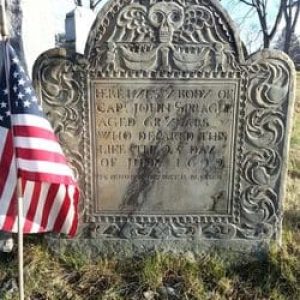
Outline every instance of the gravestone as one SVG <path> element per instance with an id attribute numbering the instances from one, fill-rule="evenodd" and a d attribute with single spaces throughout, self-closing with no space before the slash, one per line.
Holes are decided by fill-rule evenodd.
<path id="1" fill-rule="evenodd" d="M 34 83 L 44 108 L 58 135 L 71 164 L 78 178 L 81 189 L 81 225 L 76 240 L 69 240 L 63 237 L 49 238 L 55 247 L 71 245 L 89 253 L 127 254 L 156 249 L 179 251 L 189 250 L 197 252 L 211 248 L 231 248 L 249 252 L 264 248 L 271 240 L 280 240 L 287 165 L 288 143 L 290 133 L 294 93 L 294 67 L 289 58 L 281 52 L 265 50 L 248 56 L 228 15 L 216 0 L 159 1 L 112 0 L 107 2 L 99 13 L 90 33 L 84 56 L 65 49 L 50 49 L 37 60 L 34 71 Z"/>

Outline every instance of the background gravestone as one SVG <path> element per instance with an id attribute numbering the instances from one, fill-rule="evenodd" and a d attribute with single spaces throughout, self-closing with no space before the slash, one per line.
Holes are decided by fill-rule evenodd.
<path id="1" fill-rule="evenodd" d="M 71 241 L 61 238 L 53 238 L 52 242 L 63 247 L 69 244 L 94 253 L 119 253 L 163 249 L 199 251 L 211 247 L 231 247 L 248 251 L 262 247 L 271 240 L 280 240 L 288 147 L 294 92 L 294 68 L 288 57 L 280 52 L 265 50 L 250 57 L 246 55 L 238 36 L 228 16 L 216 1 L 202 0 L 172 1 L 125 1 L 111 0 L 99 13 L 91 31 L 83 57 L 64 49 L 47 50 L 36 62 L 33 76 L 40 98 L 80 182 L 82 223 L 77 239 Z"/>

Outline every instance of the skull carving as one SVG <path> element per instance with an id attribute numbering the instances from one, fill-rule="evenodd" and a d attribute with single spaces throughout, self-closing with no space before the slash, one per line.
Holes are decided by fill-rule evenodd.
<path id="1" fill-rule="evenodd" d="M 162 43 L 167 43 L 172 42 L 173 36 L 174 31 L 178 29 L 179 27 L 183 25 L 184 17 L 184 12 L 182 7 L 175 3 L 169 2 L 170 3 L 161 2 L 154 5 L 150 8 L 149 15 L 149 19 L 151 23 L 154 27 L 159 28 L 159 41 Z"/>

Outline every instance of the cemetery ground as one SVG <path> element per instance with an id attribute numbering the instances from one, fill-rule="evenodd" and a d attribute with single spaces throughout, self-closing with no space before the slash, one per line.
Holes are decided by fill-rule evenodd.
<path id="1" fill-rule="evenodd" d="M 216 254 L 202 254 L 196 257 L 189 253 L 186 257 L 169 254 L 154 253 L 143 257 L 120 260 L 101 258 L 91 261 L 81 253 L 70 252 L 66 255 L 58 257 L 52 254 L 47 248 L 42 236 L 25 237 L 25 285 L 26 299 L 44 300 L 51 299 L 91 300 L 95 299 L 112 300 L 130 299 L 134 300 L 175 299 L 293 299 L 300 299 L 300 84 L 298 90 L 298 100 L 295 108 L 294 129 L 291 142 L 288 187 L 285 205 L 285 212 L 283 238 L 283 244 L 281 248 L 272 246 L 267 256 L 261 256 L 252 261 L 238 260 L 229 253 L 227 257 Z M 17 284 L 18 279 L 17 254 L 16 246 L 12 254 L 0 254 L 0 300 L 18 299 Z"/>

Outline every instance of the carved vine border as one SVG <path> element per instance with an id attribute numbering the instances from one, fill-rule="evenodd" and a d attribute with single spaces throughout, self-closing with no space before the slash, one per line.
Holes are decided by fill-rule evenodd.
<path id="1" fill-rule="evenodd" d="M 249 73 L 248 87 L 247 85 L 248 97 L 245 119 L 245 146 L 243 152 L 241 169 L 242 173 L 241 216 L 242 227 L 240 231 L 243 237 L 250 239 L 265 238 L 275 238 L 280 235 L 282 218 L 282 202 L 284 198 L 287 152 L 291 112 L 293 104 L 293 68 L 288 58 L 275 52 L 263 51 L 247 68 Z"/>

